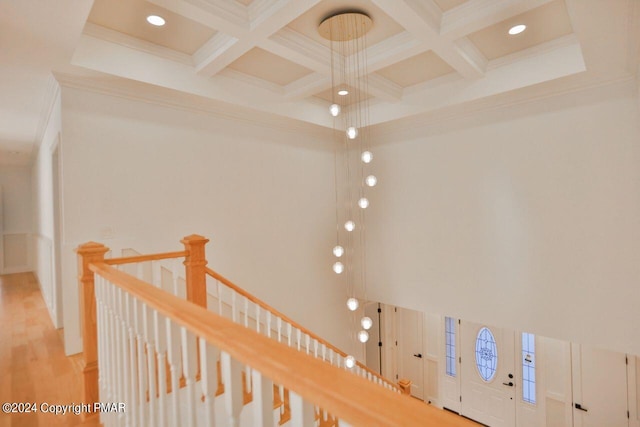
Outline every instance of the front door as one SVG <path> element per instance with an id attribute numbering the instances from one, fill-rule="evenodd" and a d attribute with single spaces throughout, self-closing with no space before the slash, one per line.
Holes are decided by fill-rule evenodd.
<path id="1" fill-rule="evenodd" d="M 626 359 L 625 354 L 590 348 L 577 344 L 572 344 L 573 398 L 573 407 L 574 427 L 628 427 L 627 371 Z"/>
<path id="2" fill-rule="evenodd" d="M 464 416 L 492 427 L 510 427 L 515 426 L 516 406 L 516 393 L 517 381 L 515 377 L 514 354 L 514 332 L 463 321 L 460 324 L 461 360 L 460 368 L 461 394 L 460 414 Z"/>
<path id="3" fill-rule="evenodd" d="M 419 399 L 424 400 L 424 380 L 423 331 L 424 313 L 413 310 L 401 308 L 397 308 L 396 316 L 398 332 L 399 364 L 398 369 L 399 379 L 408 379 L 412 381 L 411 390 L 411 395 Z"/>

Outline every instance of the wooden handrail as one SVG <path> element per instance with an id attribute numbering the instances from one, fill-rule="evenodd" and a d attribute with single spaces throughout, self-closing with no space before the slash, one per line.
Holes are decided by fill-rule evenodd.
<path id="1" fill-rule="evenodd" d="M 456 426 L 445 412 L 403 395 L 391 392 L 362 378 L 310 356 L 244 327 L 190 302 L 176 297 L 102 262 L 88 265 L 91 270 L 200 337 L 224 351 L 239 362 L 250 366 L 272 380 L 353 425 L 380 426 Z"/>
<path id="2" fill-rule="evenodd" d="M 126 257 L 106 259 L 104 261 L 105 264 L 112 265 L 118 265 L 141 262 L 160 260 L 165 259 L 185 257 L 189 255 L 189 251 L 178 251 L 174 252 L 170 252 L 157 254 L 142 255 Z"/>
<path id="3" fill-rule="evenodd" d="M 319 336 L 291 319 L 277 310 L 233 283 L 228 279 L 216 272 L 210 268 L 206 268 L 206 273 L 212 277 L 259 306 L 277 317 L 290 324 L 295 328 L 308 335 L 336 353 L 343 357 L 349 356 L 344 352 Z M 400 388 L 395 384 L 369 368 L 360 362 L 356 361 L 357 366 L 365 370 L 372 375 L 378 378 L 391 386 L 396 390 Z"/>

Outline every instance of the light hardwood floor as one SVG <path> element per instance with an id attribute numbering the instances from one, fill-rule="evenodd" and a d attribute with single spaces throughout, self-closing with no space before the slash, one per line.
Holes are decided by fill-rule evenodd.
<path id="1" fill-rule="evenodd" d="M 0 276 L 0 403 L 11 402 L 21 402 L 57 404 L 79 403 L 81 386 L 79 368 L 76 357 L 65 357 L 61 330 L 54 329 L 35 277 L 31 273 L 23 273 Z M 80 417 L 74 414 L 54 415 L 38 411 L 37 413 L 7 414 L 0 412 L 0 427 L 35 426 L 98 426 L 98 422 L 82 423 Z"/>

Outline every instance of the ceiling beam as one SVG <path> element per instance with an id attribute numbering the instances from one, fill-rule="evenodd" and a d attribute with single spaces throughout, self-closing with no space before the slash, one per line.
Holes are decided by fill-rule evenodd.
<path id="1" fill-rule="evenodd" d="M 330 75 L 331 71 L 330 57 L 331 53 L 330 49 L 314 40 L 304 35 L 285 27 L 268 38 L 258 43 L 258 46 L 272 53 L 322 74 Z"/>
<path id="2" fill-rule="evenodd" d="M 213 52 L 196 64 L 196 70 L 198 74 L 206 76 L 213 76 L 255 47 L 261 42 L 275 33 L 319 2 L 321 0 L 260 0 L 260 13 L 251 19 L 249 32 L 239 37 L 237 41 L 224 49 Z M 219 2 L 229 3 L 229 1 L 221 0 L 215 0 Z M 206 0 L 186 0 L 202 2 Z"/>
<path id="3" fill-rule="evenodd" d="M 454 41 L 441 38 L 439 22 L 435 22 L 436 18 L 430 9 L 425 9 L 423 4 L 413 0 L 373 0 L 375 4 L 396 21 L 401 22 L 405 29 L 423 44 L 426 50 L 432 50 L 460 74 L 466 78 L 475 79 L 483 76 L 483 63 L 476 61 L 474 55 L 468 55 L 463 48 L 455 45 Z"/>

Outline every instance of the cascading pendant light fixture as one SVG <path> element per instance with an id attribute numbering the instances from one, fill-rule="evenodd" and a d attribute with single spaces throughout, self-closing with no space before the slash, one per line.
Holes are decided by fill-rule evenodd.
<path id="1" fill-rule="evenodd" d="M 368 192 L 372 191 L 378 180 L 370 171 L 373 156 L 369 148 L 369 116 L 367 72 L 367 50 L 366 35 L 373 25 L 372 19 L 363 11 L 345 10 L 326 17 L 319 26 L 320 35 L 330 41 L 331 55 L 331 101 L 327 111 L 334 119 L 334 128 L 336 137 L 335 168 L 336 222 L 336 242 L 333 249 L 334 261 L 334 270 L 346 284 L 347 306 L 353 317 L 354 340 L 364 343 L 370 338 L 367 330 L 371 327 L 371 318 L 365 317 L 356 322 L 358 308 L 363 307 L 357 297 L 366 298 L 365 210 L 372 204 Z M 350 356 L 347 367 L 355 360 Z M 336 263 L 341 267 L 336 270 Z"/>

